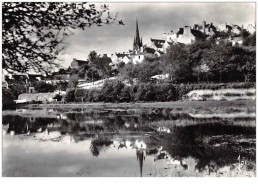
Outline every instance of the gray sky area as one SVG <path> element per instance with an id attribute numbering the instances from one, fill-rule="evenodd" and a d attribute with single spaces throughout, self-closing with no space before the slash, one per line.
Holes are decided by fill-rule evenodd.
<path id="1" fill-rule="evenodd" d="M 138 19 L 140 35 L 143 40 L 143 44 L 146 44 L 150 38 L 162 38 L 163 34 L 171 31 L 172 30 L 176 31 L 178 28 L 186 25 L 201 24 L 204 20 L 209 23 L 212 22 L 216 25 L 225 22 L 229 24 L 233 23 L 240 25 L 245 25 L 255 22 L 255 3 L 106 3 L 109 7 L 111 13 L 118 13 L 118 20 L 122 19 L 125 25 L 111 25 L 100 27 L 94 27 L 83 30 L 85 31 L 79 30 L 74 31 L 74 35 L 67 40 L 69 47 L 64 52 L 61 58 L 63 59 L 62 66 L 67 67 L 70 65 L 73 58 L 84 60 L 86 60 L 89 52 L 94 50 L 101 54 L 109 54 L 116 52 L 125 52 L 132 48 L 136 29 L 135 24 L 136 18 Z"/>

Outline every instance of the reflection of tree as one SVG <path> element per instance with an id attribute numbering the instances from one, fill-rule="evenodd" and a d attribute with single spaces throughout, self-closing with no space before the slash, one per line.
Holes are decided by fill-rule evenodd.
<path id="1" fill-rule="evenodd" d="M 3 116 L 3 120 L 5 123 L 9 123 L 9 126 L 8 133 L 11 131 L 15 131 L 15 134 L 23 134 L 29 132 L 27 131 L 33 132 L 37 132 L 37 131 L 39 128 L 46 129 L 48 124 L 52 124 L 56 122 L 57 120 L 53 118 L 35 118 L 34 122 L 33 120 L 32 122 L 29 117 L 23 117 L 19 116 L 15 115 L 17 116 Z"/>
<path id="2" fill-rule="evenodd" d="M 218 123 L 208 124 L 194 125 L 183 127 L 174 127 L 174 128 L 171 134 L 167 134 L 160 136 L 156 136 L 157 140 L 161 143 L 164 149 L 170 154 L 172 158 L 179 160 L 189 157 L 189 156 L 195 158 L 197 164 L 195 168 L 200 171 L 203 171 L 207 165 L 209 170 L 216 170 L 216 166 L 221 167 L 235 163 L 237 157 L 240 153 L 244 156 L 248 156 L 252 159 L 255 159 L 255 155 L 253 155 L 248 149 L 255 147 L 250 143 L 243 144 L 239 149 L 239 144 L 232 140 L 233 134 L 234 136 L 241 135 L 243 139 L 243 137 L 251 137 L 255 136 L 254 132 L 254 128 L 245 128 L 236 126 L 232 126 Z M 224 146 L 214 147 L 217 143 L 219 145 L 222 143 L 228 143 Z M 207 141 L 204 141 L 204 137 Z"/>
<path id="3" fill-rule="evenodd" d="M 112 143 L 113 145 L 113 141 L 110 140 L 110 139 L 103 137 L 103 138 L 92 140 L 91 143 L 90 149 L 92 153 L 93 156 L 97 156 L 99 155 L 101 150 L 105 147 L 109 147 Z"/>

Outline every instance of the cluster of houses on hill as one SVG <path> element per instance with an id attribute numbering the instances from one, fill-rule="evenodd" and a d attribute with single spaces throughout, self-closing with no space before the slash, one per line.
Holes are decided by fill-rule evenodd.
<path id="1" fill-rule="evenodd" d="M 118 64 L 122 62 L 126 64 L 131 63 L 135 64 L 140 63 L 147 57 L 158 57 L 167 52 L 170 46 L 174 44 L 184 45 L 192 43 L 199 39 L 209 39 L 214 36 L 216 37 L 216 43 L 218 44 L 221 42 L 231 42 L 233 46 L 236 45 L 243 45 L 243 40 L 240 33 L 244 29 L 252 35 L 256 30 L 255 22 L 254 24 L 250 24 L 244 27 L 239 25 L 223 23 L 224 24 L 215 25 L 212 23 L 206 23 L 205 21 L 201 24 L 195 24 L 192 26 L 185 26 L 181 28 L 174 32 L 172 29 L 170 33 L 164 33 L 163 37 L 159 39 L 150 38 L 148 44 L 143 44 L 140 36 L 138 24 L 136 20 L 136 34 L 134 40 L 133 46 L 133 50 L 130 50 L 127 52 L 111 54 L 111 58 L 112 62 L 110 64 L 114 70 L 117 68 Z M 229 36 L 223 38 L 215 35 L 222 32 L 227 34 Z"/>

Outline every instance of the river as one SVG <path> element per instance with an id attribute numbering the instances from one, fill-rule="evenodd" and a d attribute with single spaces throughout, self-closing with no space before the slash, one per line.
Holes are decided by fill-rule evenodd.
<path id="1" fill-rule="evenodd" d="M 202 115 L 193 113 L 172 110 L 167 108 L 154 109 L 148 108 L 128 108 L 124 109 L 116 108 L 109 109 L 105 108 L 92 109 L 39 108 L 35 109 L 26 109 L 8 110 L 3 112 L 3 176 L 8 177 L 102 177 L 159 177 L 163 176 L 176 177 L 237 177 L 241 176 L 248 177 L 256 177 L 256 137 L 255 118 L 253 114 L 237 111 L 221 114 L 211 113 Z"/>

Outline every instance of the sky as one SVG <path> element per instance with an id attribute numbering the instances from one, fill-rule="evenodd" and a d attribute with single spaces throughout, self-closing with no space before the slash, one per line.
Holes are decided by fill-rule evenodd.
<path id="1" fill-rule="evenodd" d="M 109 11 L 114 14 L 118 12 L 118 20 L 122 19 L 125 25 L 121 25 L 113 24 L 100 27 L 95 26 L 84 30 L 75 30 L 73 35 L 66 40 L 68 46 L 60 56 L 62 66 L 66 68 L 70 66 L 73 59 L 86 60 L 90 51 L 94 50 L 99 54 L 108 54 L 109 56 L 113 53 L 118 52 L 126 52 L 133 47 L 133 42 L 136 29 L 136 18 L 137 18 L 139 25 L 140 36 L 142 36 L 143 44 L 147 44 L 151 38 L 161 39 L 165 33 L 172 31 L 170 30 L 177 31 L 180 27 L 189 26 L 193 26 L 193 24 L 201 24 L 204 20 L 208 23 L 219 24 L 227 22 L 227 24 L 231 24 L 246 25 L 255 22 L 255 3 L 174 3 L 110 3 L 106 2 L 105 4 L 109 5 Z"/>

